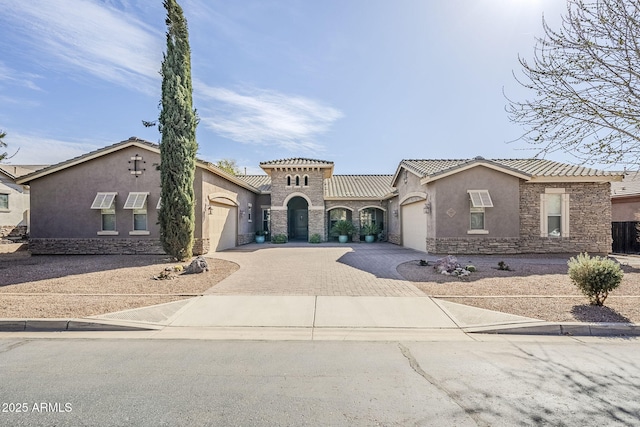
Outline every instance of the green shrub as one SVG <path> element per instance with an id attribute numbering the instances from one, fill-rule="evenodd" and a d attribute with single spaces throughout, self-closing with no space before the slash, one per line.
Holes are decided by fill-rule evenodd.
<path id="1" fill-rule="evenodd" d="M 316 234 L 318 233 L 311 235 L 309 239 L 309 243 L 321 243 L 321 239 L 322 241 L 320 234 Z"/>
<path id="2" fill-rule="evenodd" d="M 589 300 L 592 305 L 602 306 L 610 291 L 618 287 L 620 284 L 624 274 L 619 264 L 613 260 L 597 256 L 591 258 L 587 253 L 583 253 L 574 258 L 572 257 L 568 262 L 568 273 L 572 281 Z"/>
<path id="3" fill-rule="evenodd" d="M 473 265 L 468 265 L 465 267 L 465 271 L 466 270 L 470 272 L 476 272 L 477 270 L 477 268 Z"/>
<path id="4" fill-rule="evenodd" d="M 352 235 L 355 231 L 355 227 L 351 221 L 344 220 L 340 220 L 335 223 L 331 229 L 331 235 Z"/>
<path id="5" fill-rule="evenodd" d="M 288 239 L 286 235 L 284 234 L 277 234 L 272 236 L 272 243 L 280 244 L 287 243 Z"/>

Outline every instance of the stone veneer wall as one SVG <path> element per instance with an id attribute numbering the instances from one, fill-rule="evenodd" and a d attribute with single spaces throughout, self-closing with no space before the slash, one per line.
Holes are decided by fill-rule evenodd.
<path id="1" fill-rule="evenodd" d="M 427 251 L 436 254 L 505 254 L 528 253 L 577 253 L 586 251 L 595 254 L 605 254 L 610 252 L 612 243 L 611 230 L 610 183 L 556 183 L 552 184 L 530 183 L 520 183 L 520 238 L 498 238 L 474 236 L 463 238 L 427 238 Z M 570 236 L 563 238 L 540 237 L 540 195 L 545 193 L 545 188 L 564 188 L 569 195 L 569 208 Z"/>
<path id="2" fill-rule="evenodd" d="M 208 253 L 210 249 L 210 241 L 207 237 L 207 239 L 203 239 L 195 238 L 194 241 L 193 250 L 192 248 L 193 255 L 202 255 Z"/>
<path id="3" fill-rule="evenodd" d="M 292 193 L 301 193 L 307 196 L 311 202 L 308 213 L 308 221 L 309 225 L 308 232 L 309 236 L 316 233 L 325 236 L 324 205 L 324 183 L 323 172 L 320 170 L 308 170 L 304 168 L 299 169 L 283 170 L 272 170 L 271 175 L 272 186 L 271 193 L 271 237 L 278 234 L 283 234 L 288 237 L 288 220 L 287 206 L 283 203 Z M 286 185 L 286 179 L 287 175 L 291 175 L 293 179 L 297 174 L 302 178 L 307 174 L 309 178 L 309 186 L 304 186 Z"/>
<path id="4" fill-rule="evenodd" d="M 37 255 L 60 254 L 60 255 L 107 254 L 164 254 L 160 241 L 155 239 L 109 238 L 80 238 L 74 239 L 36 238 L 29 240 L 29 250 L 32 254 Z"/>
<path id="5" fill-rule="evenodd" d="M 612 250 L 611 219 L 610 183 L 606 183 L 572 183 L 540 184 L 524 183 L 520 185 L 520 206 L 521 211 L 520 220 L 520 251 L 524 253 L 574 253 L 583 252 L 607 254 Z M 570 236 L 566 238 L 556 238 L 540 237 L 540 194 L 544 194 L 546 188 L 564 188 L 569 195 L 569 206 Z"/>
<path id="6" fill-rule="evenodd" d="M 401 245 L 401 235 L 400 235 L 396 233 L 391 233 L 387 235 L 387 241 L 394 244 L 399 245 Z"/>
<path id="7" fill-rule="evenodd" d="M 317 234 L 321 236 L 321 241 L 326 241 L 326 237 L 325 228 L 326 218 L 325 211 L 318 209 L 308 210 L 308 233 L 309 239 L 312 235 Z"/>
<path id="8" fill-rule="evenodd" d="M 251 243 L 255 241 L 255 233 L 246 233 L 242 234 L 238 234 L 238 246 L 247 244 Z"/>
<path id="9" fill-rule="evenodd" d="M 472 236 L 465 238 L 427 238 L 427 252 L 437 254 L 515 254 L 520 253 L 520 238 L 487 238 Z"/>
<path id="10" fill-rule="evenodd" d="M 27 234 L 27 226 L 17 226 L 12 225 L 8 226 L 0 226 L 0 239 L 7 238 L 24 238 Z"/>

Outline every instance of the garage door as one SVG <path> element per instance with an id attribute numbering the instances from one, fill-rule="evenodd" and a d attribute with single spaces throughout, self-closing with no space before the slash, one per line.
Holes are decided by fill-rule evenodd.
<path id="1" fill-rule="evenodd" d="M 210 251 L 220 251 L 231 248 L 236 247 L 237 225 L 237 208 L 234 206 L 216 203 L 211 203 L 210 228 Z"/>
<path id="2" fill-rule="evenodd" d="M 424 212 L 424 201 L 401 206 L 402 218 L 402 242 L 403 246 L 421 251 L 426 252 L 426 238 L 427 234 L 426 219 L 426 215 Z"/>

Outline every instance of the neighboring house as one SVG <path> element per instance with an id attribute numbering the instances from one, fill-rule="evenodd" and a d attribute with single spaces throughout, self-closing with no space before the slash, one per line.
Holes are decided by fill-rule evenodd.
<path id="1" fill-rule="evenodd" d="M 640 220 L 640 172 L 624 172 L 624 179 L 620 182 L 612 182 L 611 187 L 612 220 L 613 252 L 620 253 L 636 253 L 640 252 L 640 242 L 638 242 L 638 232 L 637 227 Z"/>
<path id="2" fill-rule="evenodd" d="M 15 182 L 18 178 L 39 169 L 46 167 L 45 165 L 14 165 L 2 164 L 0 167 L 0 239 L 20 240 L 28 234 L 29 230 L 29 187 L 26 185 L 20 185 Z"/>
<path id="3" fill-rule="evenodd" d="M 294 158 L 259 163 L 266 175 L 232 176 L 209 163 L 198 160 L 194 185 L 197 197 L 194 254 L 222 250 L 253 241 L 255 230 L 265 230 L 272 235 L 283 234 L 290 240 L 307 240 L 316 233 L 323 241 L 335 239 L 330 232 L 332 225 L 340 219 L 351 220 L 356 227 L 355 240 L 363 238 L 359 231 L 365 224 L 374 223 L 382 230 L 378 238 L 419 250 L 440 253 L 609 252 L 611 245 L 610 223 L 611 219 L 610 182 L 622 179 L 618 174 L 542 160 L 403 160 L 394 175 L 333 175 L 334 162 L 312 159 Z M 133 137 L 119 143 L 22 177 L 18 182 L 31 185 L 32 221 L 30 247 L 33 253 L 161 253 L 156 213 L 160 207 L 159 146 Z"/>

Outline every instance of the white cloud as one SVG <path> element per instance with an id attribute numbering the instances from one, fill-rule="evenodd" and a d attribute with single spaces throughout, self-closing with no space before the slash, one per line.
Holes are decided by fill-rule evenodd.
<path id="1" fill-rule="evenodd" d="M 95 150 L 109 144 L 110 143 L 104 141 L 60 140 L 32 135 L 14 133 L 7 129 L 3 129 L 8 133 L 4 140 L 7 145 L 4 149 L 10 156 L 17 152 L 11 159 L 5 161 L 12 164 L 31 164 L 38 165 L 45 164 L 49 165 L 61 162 Z"/>
<path id="2" fill-rule="evenodd" d="M 201 121 L 207 127 L 226 138 L 243 143 L 278 146 L 294 152 L 304 152 L 315 153 L 323 151 L 323 147 L 316 140 L 319 135 L 328 131 L 332 124 L 344 115 L 340 111 L 314 100 L 300 96 L 292 96 L 269 90 L 250 89 L 239 92 L 224 88 L 208 86 L 198 81 L 194 82 L 196 95 L 204 106 L 198 109 Z"/>
<path id="3" fill-rule="evenodd" d="M 41 77 L 37 75 L 32 73 L 23 73 L 13 69 L 9 67 L 0 60 L 0 81 L 4 81 L 21 86 L 34 90 L 42 90 L 35 84 L 34 80 Z"/>
<path id="4" fill-rule="evenodd" d="M 162 34 L 137 19 L 115 9 L 86 0 L 76 0 L 72 2 L 63 2 L 47 0 L 7 1 L 0 0 L 3 16 L 0 20 L 14 28 L 21 40 L 28 40 L 39 58 L 57 58 L 60 64 L 44 64 L 49 68 L 53 65 L 65 70 L 69 68 L 84 71 L 107 81 L 148 93 L 155 93 L 163 48 L 163 39 Z"/>

